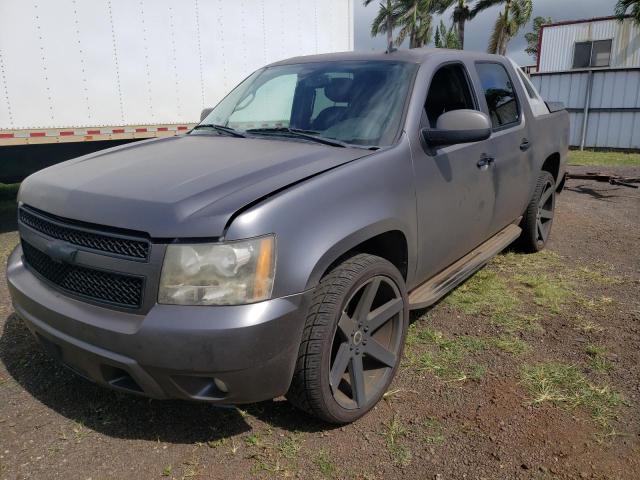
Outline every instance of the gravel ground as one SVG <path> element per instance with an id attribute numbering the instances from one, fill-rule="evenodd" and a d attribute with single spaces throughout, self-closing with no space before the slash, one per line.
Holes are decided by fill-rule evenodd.
<path id="1" fill-rule="evenodd" d="M 640 470 L 640 268 L 640 191 L 591 181 L 571 181 L 558 201 L 558 211 L 548 251 L 537 255 L 503 254 L 432 309 L 414 313 L 402 368 L 387 397 L 370 414 L 354 424 L 339 428 L 324 425 L 295 410 L 283 398 L 235 409 L 182 402 L 159 402 L 104 390 L 63 369 L 44 355 L 12 310 L 4 276 L 0 277 L 0 478 L 63 478 L 67 479 L 140 478 L 411 478 L 422 479 L 499 478 L 637 478 Z M 0 229 L 0 259 L 3 264 L 19 237 L 5 220 Z M 606 170 L 640 176 L 640 167 Z M 574 171 L 594 170 L 590 167 L 573 167 Z"/>

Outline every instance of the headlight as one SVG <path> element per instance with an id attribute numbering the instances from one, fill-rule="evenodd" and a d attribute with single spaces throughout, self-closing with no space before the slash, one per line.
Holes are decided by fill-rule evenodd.
<path id="1" fill-rule="evenodd" d="M 271 298 L 275 266 L 275 238 L 271 235 L 249 240 L 220 243 L 192 244 L 172 244 L 167 247 L 163 265 L 158 296 L 158 302 L 162 304 L 191 305 L 235 305 L 253 303 Z"/>

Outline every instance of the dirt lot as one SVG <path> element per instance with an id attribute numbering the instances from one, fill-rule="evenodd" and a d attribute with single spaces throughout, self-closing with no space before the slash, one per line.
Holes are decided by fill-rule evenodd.
<path id="1" fill-rule="evenodd" d="M 390 478 L 452 479 L 469 478 L 640 478 L 640 191 L 601 183 L 571 181 L 560 201 L 549 250 L 539 255 L 503 254 L 434 308 L 415 313 L 402 370 L 384 401 L 370 414 L 355 424 L 336 429 L 316 422 L 279 399 L 235 410 L 181 402 L 158 402 L 103 390 L 58 366 L 42 353 L 12 311 L 3 276 L 0 280 L 0 478 L 231 478 L 264 477 L 385 479 Z M 0 260 L 2 264 L 18 237 L 5 220 L 0 231 Z M 640 167 L 625 167 L 614 171 L 640 175 Z"/>

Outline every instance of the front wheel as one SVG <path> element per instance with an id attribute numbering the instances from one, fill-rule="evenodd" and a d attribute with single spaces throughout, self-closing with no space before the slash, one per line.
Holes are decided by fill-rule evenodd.
<path id="1" fill-rule="evenodd" d="M 521 221 L 522 234 L 517 242 L 517 246 L 522 250 L 529 253 L 534 253 L 540 251 L 545 247 L 549 237 L 555 212 L 556 191 L 555 190 L 555 180 L 552 174 L 546 171 L 542 171 L 538 178 L 534 192 Z"/>
<path id="2" fill-rule="evenodd" d="M 385 259 L 367 254 L 358 254 L 342 263 L 325 276 L 317 287 L 308 313 L 293 380 L 286 397 L 296 406 L 326 421 L 333 423 L 349 423 L 367 413 L 382 397 L 392 380 L 400 362 L 409 319 L 406 289 L 403 278 L 397 268 Z"/>

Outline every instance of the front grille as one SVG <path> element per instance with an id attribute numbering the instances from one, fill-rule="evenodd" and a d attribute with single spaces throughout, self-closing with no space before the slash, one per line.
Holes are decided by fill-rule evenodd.
<path id="1" fill-rule="evenodd" d="M 22 207 L 19 211 L 19 218 L 22 223 L 50 237 L 68 242 L 75 245 L 111 254 L 141 260 L 148 260 L 150 244 L 147 240 L 125 238 L 107 233 L 100 233 L 65 223 L 38 213 L 34 213 Z"/>
<path id="2" fill-rule="evenodd" d="M 36 272 L 51 283 L 68 292 L 101 302 L 104 302 L 130 308 L 139 308 L 142 302 L 144 283 L 143 278 L 86 268 L 81 266 L 64 263 L 59 263 L 53 260 L 47 255 L 23 240 L 22 247 L 26 263 Z"/>

